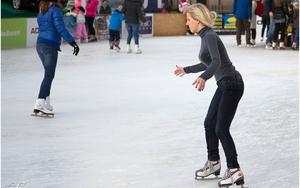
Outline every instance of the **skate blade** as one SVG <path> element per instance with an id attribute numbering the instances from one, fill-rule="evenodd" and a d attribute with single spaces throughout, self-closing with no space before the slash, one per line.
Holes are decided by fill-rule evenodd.
<path id="1" fill-rule="evenodd" d="M 39 117 L 50 118 L 54 118 L 54 113 L 45 113 L 40 111 L 38 112 L 34 112 L 30 115 L 32 116 Z"/>
<path id="2" fill-rule="evenodd" d="M 221 176 L 220 178 L 217 174 L 217 176 L 213 174 L 211 174 L 207 176 L 195 176 L 195 180 L 201 181 L 210 180 L 214 180 L 221 179 Z"/>

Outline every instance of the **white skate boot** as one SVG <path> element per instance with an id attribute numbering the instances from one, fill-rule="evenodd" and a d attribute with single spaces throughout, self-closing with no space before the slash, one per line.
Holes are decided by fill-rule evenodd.
<path id="1" fill-rule="evenodd" d="M 217 176 L 220 174 L 221 166 L 219 159 L 216 163 L 215 163 L 211 161 L 208 160 L 205 164 L 204 167 L 200 169 L 195 172 L 195 179 L 198 180 L 201 178 L 202 180 L 205 177 L 210 176 L 208 175 L 215 174 L 213 175 Z"/>
<path id="2" fill-rule="evenodd" d="M 132 51 L 130 44 L 127 44 L 127 53 L 131 53 Z"/>
<path id="3" fill-rule="evenodd" d="M 243 188 L 244 182 L 244 176 L 240 168 L 236 168 L 234 169 L 227 169 L 222 180 L 220 180 L 218 184 L 220 188 L 221 187 L 224 187 L 229 188 L 227 187 L 234 185 L 232 184 L 241 185 L 241 188 Z"/>
<path id="4" fill-rule="evenodd" d="M 48 117 L 54 117 L 54 113 L 49 110 L 45 107 L 45 99 L 37 99 L 35 104 L 32 116 Z"/>
<path id="5" fill-rule="evenodd" d="M 48 96 L 47 98 L 46 96 L 45 104 L 45 108 L 50 111 L 53 111 L 53 107 L 50 103 L 50 96 Z"/>
<path id="6" fill-rule="evenodd" d="M 135 45 L 135 53 L 137 54 L 141 54 L 142 52 L 138 45 Z"/>
<path id="7" fill-rule="evenodd" d="M 252 46 L 253 47 L 255 48 L 256 47 L 256 43 L 255 39 L 253 39 L 251 40 Z"/>

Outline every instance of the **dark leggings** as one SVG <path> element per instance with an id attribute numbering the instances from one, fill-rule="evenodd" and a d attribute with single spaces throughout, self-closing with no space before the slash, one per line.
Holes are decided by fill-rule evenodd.
<path id="1" fill-rule="evenodd" d="M 256 29 L 251 29 L 251 39 L 255 40 L 256 38 Z"/>
<path id="2" fill-rule="evenodd" d="M 267 28 L 267 32 L 265 33 L 268 33 L 269 29 L 270 22 L 269 24 L 270 20 L 269 22 L 269 16 L 267 15 L 263 15 L 262 18 L 262 24 L 261 37 L 262 39 L 264 37 L 264 33 L 266 28 Z"/>
<path id="3" fill-rule="evenodd" d="M 85 19 L 86 17 L 86 23 L 88 30 L 89 37 L 91 35 L 95 35 L 94 22 L 94 18 L 96 17 L 90 17 L 86 16 Z"/>
<path id="4" fill-rule="evenodd" d="M 224 150 L 226 158 L 228 168 L 240 168 L 237 159 L 237 154 L 235 145 L 232 137 L 229 130 L 239 102 L 243 94 L 244 88 L 244 84 L 242 80 L 240 75 L 239 75 L 235 77 L 226 77 L 221 80 L 217 82 L 218 87 L 216 91 L 210 104 L 208 112 L 204 122 L 207 147 L 208 155 L 208 160 L 212 161 L 216 161 L 220 159 L 219 152 L 219 140 L 220 140 Z"/>

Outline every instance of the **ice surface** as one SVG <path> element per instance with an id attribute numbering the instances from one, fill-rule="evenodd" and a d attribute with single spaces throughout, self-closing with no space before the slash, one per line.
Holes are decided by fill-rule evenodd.
<path id="1" fill-rule="evenodd" d="M 34 48 L 2 51 L 2 183 L 2 187 L 25 182 L 25 188 L 176 188 L 217 188 L 217 180 L 194 181 L 194 171 L 204 164 L 207 157 L 203 123 L 208 106 L 216 88 L 214 77 L 208 81 L 203 92 L 197 92 L 192 84 L 199 74 L 191 74 L 180 78 L 173 75 L 176 64 L 184 66 L 198 63 L 200 38 L 196 36 L 184 37 L 157 37 L 140 39 L 142 54 L 125 54 L 125 40 L 121 41 L 121 54 L 109 50 L 107 41 L 85 44 L 81 44 L 79 56 L 73 56 L 71 46 L 64 45 L 60 54 L 55 78 L 53 84 L 51 98 L 56 113 L 53 119 L 30 117 L 43 75 L 42 66 Z M 246 185 L 252 188 L 287 188 L 299 186 L 299 171 L 298 106 L 299 102 L 298 83 L 298 53 L 290 50 L 274 51 L 264 49 L 262 43 L 256 48 L 236 48 L 235 43 L 235 36 L 221 36 L 227 48 L 231 60 L 243 76 L 245 84 L 245 92 L 232 125 L 231 130 L 238 152 L 238 159 L 245 176 Z M 223 175 L 226 164 L 222 147 L 220 149 Z"/>

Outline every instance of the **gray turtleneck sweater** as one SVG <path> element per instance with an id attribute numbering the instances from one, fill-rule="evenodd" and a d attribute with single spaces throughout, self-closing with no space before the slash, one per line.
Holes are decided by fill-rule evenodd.
<path id="1" fill-rule="evenodd" d="M 226 50 L 224 45 L 219 37 L 212 29 L 208 27 L 204 27 L 204 28 L 200 30 L 198 34 L 200 35 L 201 39 L 201 47 L 199 55 L 199 59 L 201 63 L 191 66 L 185 67 L 184 68 L 185 73 L 195 73 L 205 71 L 199 76 L 205 80 L 209 79 L 214 75 L 217 82 L 224 77 L 230 76 L 234 77 L 235 75 L 239 74 L 236 70 L 229 58 Z"/>

